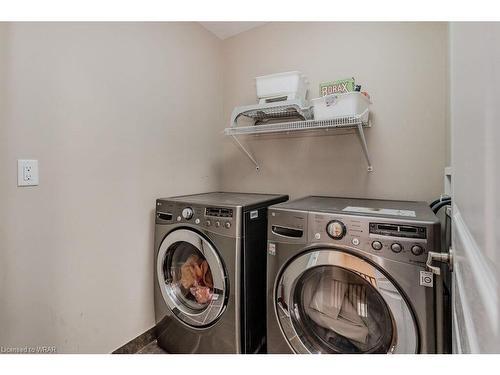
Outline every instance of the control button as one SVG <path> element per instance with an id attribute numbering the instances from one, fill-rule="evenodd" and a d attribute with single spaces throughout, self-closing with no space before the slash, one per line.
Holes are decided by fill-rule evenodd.
<path id="1" fill-rule="evenodd" d="M 226 222 L 225 224 L 224 222 L 224 227 L 228 229 L 231 227 L 231 223 L 230 222 Z"/>
<path id="2" fill-rule="evenodd" d="M 182 218 L 183 216 L 186 220 L 190 220 L 193 216 L 194 213 L 192 209 L 193 208 L 187 207 L 182 210 Z"/>
<path id="3" fill-rule="evenodd" d="M 319 240 L 321 238 L 321 234 L 319 233 L 315 233 L 314 237 L 315 237 L 316 240 Z"/>
<path id="4" fill-rule="evenodd" d="M 401 252 L 403 248 L 402 247 L 399 243 L 393 243 L 391 246 L 391 250 L 396 253 L 397 253 Z"/>
<path id="5" fill-rule="evenodd" d="M 177 216 L 177 221 L 181 221 L 182 219 L 182 217 L 181 216 Z"/>
<path id="6" fill-rule="evenodd" d="M 382 249 L 382 243 L 378 241 L 373 241 L 372 243 L 372 247 L 373 249 L 378 251 Z"/>
<path id="7" fill-rule="evenodd" d="M 424 249 L 420 246 L 419 245 L 415 245 L 411 247 L 411 252 L 416 256 L 422 255 L 424 253 Z"/>
<path id="8" fill-rule="evenodd" d="M 206 220 L 206 224 L 205 222 L 206 226 L 211 226 L 211 224 L 212 224 L 210 220 Z"/>
<path id="9" fill-rule="evenodd" d="M 221 224 L 219 223 L 221 222 L 217 221 L 215 223 L 215 227 L 219 228 Z"/>
<path id="10" fill-rule="evenodd" d="M 198 217 L 196 220 L 195 218 L 195 223 L 198 224 L 200 223 L 200 219 Z"/>
<path id="11" fill-rule="evenodd" d="M 343 238 L 346 233 L 346 228 L 344 224 L 340 221 L 336 220 L 332 220 L 334 221 L 329 222 L 326 228 L 328 235 L 332 238 L 336 240 L 339 240 Z"/>
<path id="12" fill-rule="evenodd" d="M 358 246 L 360 244 L 360 240 L 357 238 L 353 238 L 352 240 L 352 244 L 356 246 Z"/>

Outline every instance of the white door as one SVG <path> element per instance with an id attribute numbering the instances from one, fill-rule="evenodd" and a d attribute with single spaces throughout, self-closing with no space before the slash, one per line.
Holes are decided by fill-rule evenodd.
<path id="1" fill-rule="evenodd" d="M 499 287 L 500 281 L 500 103 L 500 23 L 451 23 L 450 28 L 450 98 L 451 148 L 453 215 L 452 246 L 454 250 L 453 289 L 453 351 L 457 353 L 500 353 Z"/>

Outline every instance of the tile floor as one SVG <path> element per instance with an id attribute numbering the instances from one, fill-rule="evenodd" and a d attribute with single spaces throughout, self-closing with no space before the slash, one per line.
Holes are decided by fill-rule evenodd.
<path id="1" fill-rule="evenodd" d="M 159 347 L 156 340 L 154 340 L 154 341 L 150 343 L 137 352 L 137 354 L 168 354 L 164 350 Z"/>

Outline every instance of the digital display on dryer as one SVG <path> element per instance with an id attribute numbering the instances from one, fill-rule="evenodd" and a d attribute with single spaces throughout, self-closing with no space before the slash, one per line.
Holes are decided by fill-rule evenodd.
<path id="1" fill-rule="evenodd" d="M 385 223 L 369 223 L 369 232 L 375 234 L 400 237 L 410 238 L 427 239 L 426 231 L 427 232 L 425 227 L 406 225 L 393 224 Z"/>
<path id="2" fill-rule="evenodd" d="M 212 207 L 207 207 L 205 210 L 205 215 L 208 216 L 217 217 L 232 218 L 233 216 L 233 209 L 228 208 Z"/>

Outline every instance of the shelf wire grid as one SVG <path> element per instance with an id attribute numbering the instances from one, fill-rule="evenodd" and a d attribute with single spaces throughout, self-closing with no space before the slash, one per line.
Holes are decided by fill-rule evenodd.
<path id="1" fill-rule="evenodd" d="M 359 127 L 359 125 L 365 126 L 369 126 L 368 121 L 363 121 L 365 116 L 363 114 L 358 116 L 341 117 L 325 120 L 311 120 L 287 122 L 268 124 L 245 126 L 235 126 L 227 128 L 224 131 L 225 135 L 241 135 L 264 134 L 278 133 L 300 131 L 309 131 L 326 129 L 354 129 Z"/>

